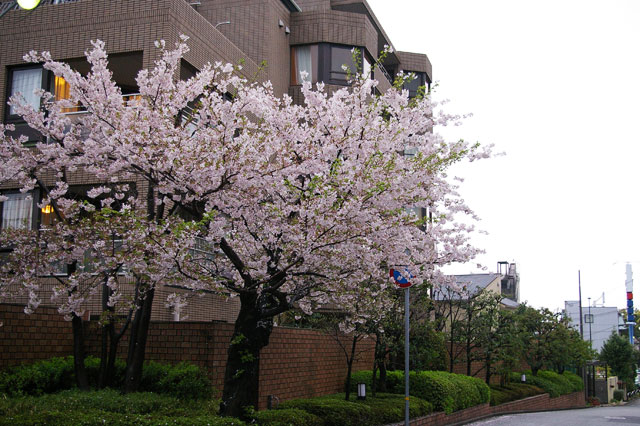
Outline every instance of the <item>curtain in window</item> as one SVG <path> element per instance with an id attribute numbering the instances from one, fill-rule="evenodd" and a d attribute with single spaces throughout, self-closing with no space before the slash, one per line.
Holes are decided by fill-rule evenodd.
<path id="1" fill-rule="evenodd" d="M 26 102 L 37 110 L 40 106 L 40 97 L 34 93 L 34 90 L 42 88 L 42 68 L 30 68 L 32 69 L 14 70 L 12 74 L 12 83 L 11 95 L 21 93 Z M 16 114 L 15 108 L 11 105 L 10 110 L 10 114 Z"/>
<path id="2" fill-rule="evenodd" d="M 295 74 L 295 80 L 297 84 L 301 84 L 308 81 L 313 81 L 312 65 L 311 46 L 299 46 L 294 49 L 295 55 L 294 53 L 295 68 L 294 66 Z M 307 75 L 303 80 L 300 74 L 303 70 Z"/>
<path id="3" fill-rule="evenodd" d="M 3 194 L 9 198 L 2 203 L 2 217 L 1 228 L 4 229 L 10 228 L 15 229 L 26 229 L 31 227 L 32 210 L 33 202 L 31 193 L 12 193 L 10 194 Z"/>

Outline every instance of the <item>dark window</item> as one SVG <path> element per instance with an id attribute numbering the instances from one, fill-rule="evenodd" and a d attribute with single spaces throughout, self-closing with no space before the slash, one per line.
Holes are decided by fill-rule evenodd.
<path id="1" fill-rule="evenodd" d="M 353 59 L 352 47 L 332 45 L 331 50 L 330 80 L 346 81 L 349 73 L 354 74 L 358 71 L 356 64 Z"/>
<path id="2" fill-rule="evenodd" d="M 426 74 L 422 72 L 404 71 L 406 75 L 407 74 L 412 73 L 416 76 L 414 79 L 404 84 L 404 89 L 409 90 L 409 97 L 413 98 L 413 97 L 417 96 L 420 87 L 425 86 L 426 82 Z"/>

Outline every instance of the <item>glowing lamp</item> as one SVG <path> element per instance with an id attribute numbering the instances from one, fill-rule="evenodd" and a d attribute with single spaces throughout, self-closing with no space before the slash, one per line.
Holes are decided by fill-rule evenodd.
<path id="1" fill-rule="evenodd" d="M 364 383 L 358 383 L 357 386 L 358 398 L 359 400 L 363 400 L 366 399 L 366 384 Z"/>
<path id="2" fill-rule="evenodd" d="M 51 205 L 49 204 L 48 204 L 41 209 L 42 213 L 47 214 L 49 214 L 53 212 L 53 209 Z"/>
<path id="3" fill-rule="evenodd" d="M 23 9 L 30 10 L 36 8 L 39 4 L 41 0 L 17 0 L 18 5 Z"/>

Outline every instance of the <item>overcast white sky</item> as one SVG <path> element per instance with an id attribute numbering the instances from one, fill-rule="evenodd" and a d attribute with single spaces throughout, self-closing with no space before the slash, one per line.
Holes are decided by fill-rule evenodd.
<path id="1" fill-rule="evenodd" d="M 434 79 L 439 83 L 435 97 L 451 99 L 447 112 L 474 113 L 461 128 L 439 130 L 447 136 L 490 144 L 507 155 L 456 168 L 456 174 L 465 177 L 461 190 L 463 197 L 482 219 L 478 226 L 490 234 L 474 238 L 475 244 L 487 250 L 479 259 L 493 273 L 499 260 L 516 261 L 521 277 L 521 301 L 555 310 L 564 308 L 564 300 L 578 300 L 578 270 L 581 269 L 583 304 L 605 296 L 606 306 L 626 307 L 624 262 L 631 261 L 635 272 L 636 306 L 640 305 L 640 132 L 640 0 L 543 0 L 531 1 L 509 0 L 367 0 L 397 50 L 426 53 L 433 64 Z M 478 272 L 474 263 L 449 269 L 453 273 Z"/>

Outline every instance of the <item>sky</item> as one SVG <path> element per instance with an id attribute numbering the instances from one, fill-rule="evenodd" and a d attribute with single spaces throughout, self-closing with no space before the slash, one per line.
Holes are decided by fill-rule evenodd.
<path id="1" fill-rule="evenodd" d="M 459 192 L 481 219 L 477 226 L 489 235 L 475 234 L 471 242 L 487 251 L 472 263 L 447 267 L 447 273 L 472 273 L 495 272 L 497 261 L 516 262 L 520 275 L 521 301 L 556 311 L 564 308 L 564 300 L 578 300 L 578 270 L 581 279 L 583 307 L 590 301 L 607 306 L 626 307 L 625 262 L 631 262 L 635 274 L 636 306 L 640 306 L 640 111 L 640 3 L 636 0 L 531 0 L 367 0 L 396 50 L 426 53 L 432 63 L 434 80 L 439 83 L 433 96 L 440 100 L 447 99 L 446 112 L 460 114 L 473 113 L 460 127 L 435 129 L 448 138 L 495 145 L 494 151 L 506 155 L 456 166 L 451 174 L 465 178 Z M 486 266 L 485 272 L 474 265 L 479 262 Z"/>

